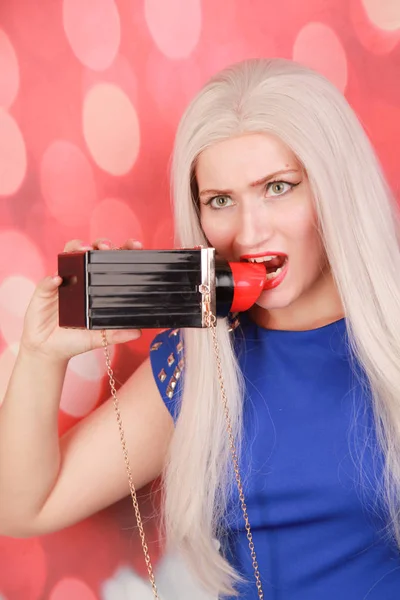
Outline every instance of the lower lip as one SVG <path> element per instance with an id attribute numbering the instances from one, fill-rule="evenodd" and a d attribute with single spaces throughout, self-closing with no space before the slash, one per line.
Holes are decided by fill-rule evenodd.
<path id="1" fill-rule="evenodd" d="M 263 288 L 264 291 L 273 289 L 277 287 L 282 282 L 286 275 L 288 268 L 288 259 L 282 271 L 275 278 L 271 279 L 266 279 Z"/>

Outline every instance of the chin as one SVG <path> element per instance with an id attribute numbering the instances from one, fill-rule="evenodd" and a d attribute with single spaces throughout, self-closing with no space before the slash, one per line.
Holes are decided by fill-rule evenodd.
<path id="1" fill-rule="evenodd" d="M 282 309 L 289 307 L 296 299 L 295 295 L 287 293 L 278 293 L 281 291 L 277 287 L 276 290 L 271 290 L 263 292 L 257 301 L 256 305 L 263 309 L 267 310 Z"/>

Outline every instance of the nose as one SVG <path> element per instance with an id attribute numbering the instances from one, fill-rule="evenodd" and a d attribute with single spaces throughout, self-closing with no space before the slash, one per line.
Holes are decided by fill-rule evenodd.
<path id="1" fill-rule="evenodd" d="M 271 219 L 262 211 L 257 210 L 253 205 L 242 210 L 238 216 L 235 240 L 236 249 L 240 252 L 241 250 L 246 251 L 250 249 L 256 250 L 259 248 L 265 247 L 265 243 L 269 241 L 273 235 L 273 225 Z"/>

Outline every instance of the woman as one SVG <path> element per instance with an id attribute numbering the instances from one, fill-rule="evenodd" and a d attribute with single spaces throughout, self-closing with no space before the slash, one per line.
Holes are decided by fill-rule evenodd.
<path id="1" fill-rule="evenodd" d="M 185 112 L 177 134 L 173 166 L 175 214 L 179 246 L 210 245 L 229 260 L 262 260 L 268 265 L 269 286 L 232 334 L 225 321 L 218 322 L 218 339 L 231 419 L 265 599 L 284 600 L 344 599 L 393 600 L 400 595 L 399 524 L 400 446 L 400 327 L 399 247 L 395 208 L 369 142 L 345 100 L 332 85 L 316 73 L 286 60 L 255 60 L 229 68 L 209 82 Z M 161 333 L 148 359 L 118 391 L 135 486 L 139 487 L 163 472 L 167 537 L 185 551 L 204 585 L 218 595 L 231 594 L 236 580 L 240 598 L 258 598 L 236 488 L 213 344 L 208 330 Z M 61 331 L 57 327 L 57 290 L 59 277 L 41 281 L 28 309 L 20 351 L 1 412 L 0 437 L 1 532 L 12 535 L 36 535 L 67 526 L 120 499 L 129 492 L 110 401 L 57 441 L 57 409 L 69 357 L 102 345 L 100 332 Z M 168 379 L 159 376 L 171 352 L 177 357 L 180 338 L 184 346 L 184 385 L 167 395 Z M 108 332 L 111 343 L 135 338 L 138 332 Z M 68 251 L 80 248 L 79 241 L 67 245 Z"/>

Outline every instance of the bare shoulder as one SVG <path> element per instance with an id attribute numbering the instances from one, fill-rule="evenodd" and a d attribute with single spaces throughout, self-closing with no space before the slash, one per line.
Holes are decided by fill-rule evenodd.
<path id="1" fill-rule="evenodd" d="M 61 451 L 62 457 L 59 478 L 44 507 L 36 525 L 39 534 L 71 525 L 110 505 L 129 494 L 128 481 L 118 426 L 112 398 L 111 398 L 72 429 L 61 439 Z M 135 488 L 138 489 L 157 477 L 163 469 L 174 427 L 172 417 L 165 406 L 153 377 L 152 368 L 148 358 L 117 392 L 126 443 Z"/>

